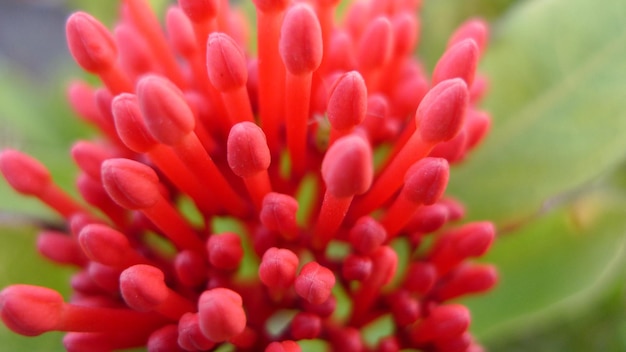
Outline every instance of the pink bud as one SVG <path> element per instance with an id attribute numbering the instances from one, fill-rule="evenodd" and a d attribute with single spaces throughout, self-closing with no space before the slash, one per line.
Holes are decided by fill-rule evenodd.
<path id="1" fill-rule="evenodd" d="M 429 292 L 434 285 L 437 278 L 437 271 L 434 266 L 427 262 L 414 262 L 409 265 L 405 278 L 404 287 L 410 291 L 423 295 Z"/>
<path id="2" fill-rule="evenodd" d="M 92 261 L 87 265 L 87 270 L 90 277 L 93 281 L 98 286 L 110 294 L 116 294 L 119 290 L 119 279 L 122 269 L 109 266 L 96 262 Z"/>
<path id="3" fill-rule="evenodd" d="M 66 24 L 66 35 L 70 52 L 78 64 L 87 71 L 95 73 L 107 70 L 114 65 L 117 54 L 117 49 L 113 37 L 107 29 L 97 20 L 87 13 L 81 12 L 76 12 L 69 17 Z"/>
<path id="4" fill-rule="evenodd" d="M 482 256 L 490 247 L 495 237 L 495 227 L 489 222 L 476 222 L 467 224 L 460 228 L 451 231 L 438 239 L 433 248 L 429 257 L 431 263 L 436 266 L 440 275 L 443 275 L 451 270 L 467 258 Z"/>
<path id="5" fill-rule="evenodd" d="M 91 224 L 82 228 L 78 236 L 78 240 L 83 251 L 89 258 L 102 264 L 114 267 L 123 268 L 133 264 L 133 260 L 139 256 L 134 251 L 125 235 L 105 225 L 95 224 Z"/>
<path id="6" fill-rule="evenodd" d="M 450 198 L 444 198 L 438 203 L 444 206 L 448 209 L 449 217 L 450 221 L 455 221 L 461 219 L 465 216 L 466 211 L 464 205 L 457 200 Z"/>
<path id="7" fill-rule="evenodd" d="M 324 56 L 324 60 L 327 60 L 330 66 L 339 70 L 345 71 L 354 70 L 357 66 L 357 60 L 355 50 L 355 44 L 350 34 L 343 30 L 335 29 L 331 35 L 330 41 L 327 48 L 325 48 Z"/>
<path id="8" fill-rule="evenodd" d="M 423 141 L 427 143 L 436 143 L 452 139 L 462 127 L 465 113 L 468 103 L 469 95 L 466 83 L 461 79 L 455 78 L 440 82 L 428 92 L 421 102 L 417 110 L 415 118 L 419 133 Z"/>
<path id="9" fill-rule="evenodd" d="M 147 350 L 150 352 L 182 352 L 184 351 L 178 343 L 178 325 L 171 324 L 163 327 L 153 332 L 150 336 L 147 342 Z"/>
<path id="10" fill-rule="evenodd" d="M 472 85 L 478 64 L 479 52 L 479 48 L 473 39 L 466 39 L 455 44 L 449 48 L 445 52 L 438 62 L 433 72 L 432 84 L 436 84 L 445 80 L 455 78 L 460 78 L 464 80 L 468 86 Z"/>
<path id="11" fill-rule="evenodd" d="M 180 7 L 191 20 L 195 22 L 200 23 L 211 20 L 216 17 L 218 12 L 219 6 L 219 0 L 179 0 L 178 3 Z"/>
<path id="12" fill-rule="evenodd" d="M 272 247 L 265 252 L 261 261 L 259 268 L 259 278 L 265 285 L 271 288 L 286 289 L 292 285 L 296 277 L 296 272 L 299 264 L 299 260 L 296 254 L 289 250 Z"/>
<path id="13" fill-rule="evenodd" d="M 165 278 L 163 272 L 158 268 L 147 265 L 135 265 L 123 271 L 120 277 L 120 290 L 125 302 L 132 308 L 138 311 L 147 312 L 152 310 L 166 300 L 168 293 L 168 289 L 164 282 Z"/>
<path id="14" fill-rule="evenodd" d="M 332 347 L 332 351 L 364 351 L 364 343 L 362 338 L 361 333 L 357 328 L 351 327 L 344 327 L 336 330 L 332 332 L 330 340 Z"/>
<path id="15" fill-rule="evenodd" d="M 352 254 L 349 254 L 345 259 L 343 263 L 342 270 L 342 275 L 346 280 L 351 281 L 353 280 L 358 281 L 362 281 L 368 278 L 372 272 L 372 268 L 373 266 L 372 261 L 369 257 Z"/>
<path id="16" fill-rule="evenodd" d="M 0 292 L 0 315 L 5 325 L 15 332 L 27 336 L 36 336 L 49 331 L 56 329 L 60 323 L 64 305 L 63 298 L 59 293 L 51 289 L 36 286 L 24 285 L 14 285 L 6 288 Z"/>
<path id="17" fill-rule="evenodd" d="M 278 232 L 286 238 L 290 239 L 297 236 L 298 227 L 296 217 L 298 209 L 298 203 L 296 199 L 288 195 L 273 192 L 266 195 L 263 200 L 263 204 L 259 216 L 261 222 L 267 229 Z"/>
<path id="18" fill-rule="evenodd" d="M 303 267 L 295 281 L 295 290 L 298 295 L 307 301 L 314 304 L 321 304 L 330 297 L 332 288 L 335 284 L 335 276 L 331 270 L 322 266 L 316 262 L 309 262 Z"/>
<path id="19" fill-rule="evenodd" d="M 441 197 L 445 190 L 449 179 L 449 167 L 448 163 L 445 159 L 437 158 L 424 158 L 413 165 L 407 172 L 405 176 L 405 183 L 402 190 L 402 195 L 412 202 L 427 205 L 432 205 Z"/>
<path id="20" fill-rule="evenodd" d="M 337 307 L 337 299 L 331 295 L 327 300 L 320 304 L 316 304 L 306 301 L 302 301 L 303 308 L 306 312 L 310 312 L 316 314 L 322 318 L 326 318 L 332 315 L 335 311 Z"/>
<path id="21" fill-rule="evenodd" d="M 467 134 L 465 129 L 461 129 L 457 135 L 453 138 L 445 142 L 440 143 L 433 149 L 429 155 L 431 157 L 442 158 L 446 160 L 451 164 L 457 163 L 463 160 L 467 150 Z"/>
<path id="22" fill-rule="evenodd" d="M 199 299 L 199 323 L 202 333 L 211 340 L 215 342 L 223 342 L 243 332 L 246 326 L 247 321 L 245 312 L 242 305 L 243 304 L 241 296 L 234 291 L 224 288 L 215 288 L 203 292 Z"/>
<path id="23" fill-rule="evenodd" d="M 452 277 L 438 288 L 437 293 L 437 298 L 442 301 L 453 299 L 460 296 L 485 292 L 493 288 L 498 280 L 498 274 L 496 268 L 491 265 L 473 265 L 475 266 L 466 265 L 453 272 Z"/>
<path id="24" fill-rule="evenodd" d="M 202 285 L 206 281 L 208 273 L 208 268 L 204 258 L 199 254 L 193 251 L 187 250 L 179 252 L 174 261 L 174 267 L 177 277 L 183 285 L 194 287 Z"/>
<path id="25" fill-rule="evenodd" d="M 415 322 L 421 315 L 420 301 L 411 296 L 409 292 L 405 290 L 401 290 L 391 294 L 388 298 L 388 303 L 391 308 L 391 312 L 395 322 L 398 326 L 403 327 L 407 326 Z"/>
<path id="26" fill-rule="evenodd" d="M 342 75 L 335 83 L 330 94 L 327 109 L 327 116 L 333 128 L 339 131 L 349 131 L 364 120 L 367 109 L 367 90 L 365 82 L 358 71 L 351 71 Z"/>
<path id="27" fill-rule="evenodd" d="M 393 52 L 396 57 L 402 57 L 410 54 L 414 51 L 420 36 L 420 24 L 418 19 L 410 12 L 402 12 L 393 17 L 391 24 L 392 24 L 394 39 L 394 48 Z"/>
<path id="28" fill-rule="evenodd" d="M 0 154 L 0 170 L 12 188 L 21 193 L 27 195 L 32 195 L 37 196 L 44 192 L 52 182 L 50 174 L 46 167 L 37 160 L 28 155 L 12 149 L 5 149 Z"/>
<path id="29" fill-rule="evenodd" d="M 485 254 L 495 238 L 495 229 L 493 224 L 489 222 L 476 222 L 478 223 L 467 224 L 455 234 L 455 248 L 459 254 L 469 257 L 478 257 Z"/>
<path id="30" fill-rule="evenodd" d="M 208 37 L 207 52 L 207 68 L 210 81 L 219 91 L 226 92 L 245 86 L 248 77 L 246 60 L 243 53 L 235 41 L 226 34 L 214 32 Z"/>
<path id="31" fill-rule="evenodd" d="M 100 123 L 100 115 L 96 106 L 94 95 L 94 89 L 85 83 L 80 81 L 75 81 L 70 83 L 67 92 L 67 98 L 73 110 L 82 118 L 91 123 L 96 124 Z"/>
<path id="32" fill-rule="evenodd" d="M 432 205 L 419 208 L 413 215 L 405 227 L 406 232 L 430 233 L 437 231 L 439 229 L 447 222 L 449 214 L 448 208 L 439 203 L 437 203 Z"/>
<path id="33" fill-rule="evenodd" d="M 478 352 L 469 348 L 472 342 L 471 335 L 468 331 L 462 334 L 448 339 L 439 340 L 434 342 L 434 346 L 440 351 L 451 352 Z"/>
<path id="34" fill-rule="evenodd" d="M 313 72 L 321 65 L 323 51 L 322 34 L 320 24 L 315 13 L 311 7 L 304 3 L 297 3 L 288 9 L 285 15 L 282 25 L 279 46 L 279 51 L 284 64 L 287 70 L 294 75 L 300 75 Z"/>
<path id="35" fill-rule="evenodd" d="M 355 250 L 362 254 L 367 255 L 372 253 L 378 249 L 385 241 L 387 236 L 385 228 L 378 222 L 374 219 L 368 216 L 360 218 L 350 230 L 349 235 L 350 242 Z"/>
<path id="36" fill-rule="evenodd" d="M 470 19 L 465 22 L 454 32 L 450 38 L 448 43 L 448 47 L 451 47 L 456 44 L 462 41 L 468 39 L 473 39 L 478 46 L 480 53 L 484 52 L 489 38 L 489 29 L 488 25 L 484 20 L 480 19 Z"/>
<path id="37" fill-rule="evenodd" d="M 158 177 L 152 168 L 144 164 L 134 161 L 126 159 L 109 159 L 102 164 L 102 175 L 104 187 L 111 198 L 123 207 L 132 210 L 148 208 L 156 204 L 160 197 Z"/>
<path id="38" fill-rule="evenodd" d="M 365 193 L 370 187 L 372 182 L 373 176 L 372 153 L 370 145 L 362 138 L 355 135 L 351 135 L 339 139 L 328 150 L 325 155 L 322 164 L 322 176 L 329 192 L 339 198 L 352 196 Z"/>
<path id="39" fill-rule="evenodd" d="M 287 340 L 286 341 L 278 342 L 273 342 L 268 345 L 265 349 L 265 352 L 301 352 L 301 348 L 300 347 L 295 341 Z"/>
<path id="40" fill-rule="evenodd" d="M 321 318 L 317 315 L 312 313 L 305 312 L 301 312 L 295 315 L 291 323 L 290 330 L 292 336 L 295 340 L 308 339 L 314 339 L 318 337 L 322 329 L 322 322 Z"/>
<path id="41" fill-rule="evenodd" d="M 119 47 L 120 64 L 131 77 L 137 77 L 141 75 L 158 69 L 157 62 L 154 57 L 147 42 L 142 35 L 131 26 L 126 24 L 120 24 L 115 29 L 114 33 L 116 42 Z"/>
<path id="42" fill-rule="evenodd" d="M 488 133 L 491 127 L 491 119 L 490 115 L 486 112 L 473 110 L 468 111 L 467 121 L 465 127 L 467 131 L 467 148 L 470 149 L 476 147 L 485 137 Z"/>
<path id="43" fill-rule="evenodd" d="M 214 267 L 226 270 L 233 270 L 238 268 L 244 255 L 240 237 L 236 234 L 232 233 L 223 233 L 225 234 L 213 235 L 210 236 L 207 242 L 207 248 L 209 261 Z"/>
<path id="44" fill-rule="evenodd" d="M 87 260 L 80 247 L 72 237 L 64 233 L 53 231 L 43 231 L 38 234 L 36 246 L 40 254 L 49 259 L 57 263 L 82 267 L 86 264 Z"/>
<path id="45" fill-rule="evenodd" d="M 79 141 L 72 146 L 71 153 L 74 160 L 79 167 L 91 177 L 96 180 L 101 180 L 101 165 L 104 160 L 115 157 L 111 150 L 103 145 L 100 145 L 92 142 L 84 141 Z"/>
<path id="46" fill-rule="evenodd" d="M 359 44 L 358 53 L 358 58 L 361 68 L 365 70 L 375 69 L 381 67 L 388 62 L 391 57 L 393 47 L 393 32 L 391 24 L 388 18 L 380 16 L 370 22 L 362 36 Z"/>
<path id="47" fill-rule="evenodd" d="M 167 12 L 166 19 L 167 31 L 172 45 L 178 53 L 185 57 L 193 56 L 199 50 L 193 25 L 190 20 L 180 8 L 176 7 L 170 7 Z"/>
<path id="48" fill-rule="evenodd" d="M 416 325 L 411 332 L 411 339 L 416 343 L 425 343 L 430 341 L 454 338 L 462 334 L 468 329 L 470 322 L 470 315 L 467 308 L 458 304 L 452 304 L 439 306 L 431 310 L 427 317 Z"/>
<path id="49" fill-rule="evenodd" d="M 231 128 L 227 143 L 227 159 L 230 167 L 236 175 L 245 178 L 253 176 L 263 171 L 267 170 L 271 162 L 271 157 L 264 132 L 260 127 L 251 122 L 241 122 L 236 124 Z"/>
<path id="50" fill-rule="evenodd" d="M 388 99 L 384 96 L 380 94 L 370 94 L 367 99 L 367 111 L 364 119 L 360 126 L 367 131 L 368 137 L 373 145 L 386 140 L 389 140 L 395 136 L 397 132 L 397 123 L 390 119 L 388 119 L 390 107 Z"/>
<path id="51" fill-rule="evenodd" d="M 238 349 L 247 350 L 251 349 L 257 341 L 259 336 L 255 331 L 249 327 L 246 327 L 243 332 L 239 334 L 228 340 L 228 342 Z"/>
<path id="52" fill-rule="evenodd" d="M 158 144 L 157 140 L 151 135 L 141 113 L 137 97 L 133 94 L 123 93 L 114 98 L 111 109 L 114 117 L 115 127 L 120 138 L 127 147 L 133 151 L 140 153 L 148 152 Z"/>
<path id="53" fill-rule="evenodd" d="M 177 143 L 184 137 L 191 133 L 195 127 L 195 118 L 192 111 L 187 103 L 183 94 L 176 86 L 167 79 L 153 75 L 142 77 L 137 86 L 137 94 L 141 111 L 150 132 L 156 139 L 165 144 L 172 145 Z"/>
<path id="54" fill-rule="evenodd" d="M 199 318 L 199 314 L 193 313 L 185 313 L 180 319 L 178 323 L 178 343 L 185 351 L 193 351 L 200 350 L 198 351 L 210 350 L 215 346 L 215 342 L 210 340 L 200 329 Z"/>

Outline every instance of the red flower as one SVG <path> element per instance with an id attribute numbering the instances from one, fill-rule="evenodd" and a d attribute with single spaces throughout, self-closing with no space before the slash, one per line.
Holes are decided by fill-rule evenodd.
<path id="1" fill-rule="evenodd" d="M 491 289 L 498 278 L 494 267 L 470 263 L 489 249 L 496 232 L 488 221 L 455 226 L 464 208 L 444 195 L 451 164 L 457 163 L 482 140 L 489 128 L 489 116 L 473 107 L 484 88 L 484 80 L 474 80 L 477 62 L 487 43 L 487 26 L 480 20 L 469 20 L 453 36 L 429 81 L 418 60 L 411 56 L 418 42 L 420 1 L 373 1 L 352 3 L 342 27 L 333 21 L 336 2 L 256 1 L 258 19 L 257 58 L 247 51 L 245 24 L 225 0 L 181 0 L 167 12 L 165 33 L 144 0 L 125 0 L 114 34 L 87 13 L 74 13 L 67 21 L 67 37 L 71 54 L 82 68 L 99 76 L 104 86 L 95 89 L 78 82 L 69 88 L 69 100 L 79 115 L 102 131 L 100 140 L 76 142 L 71 154 L 81 170 L 76 185 L 89 207 L 63 193 L 41 163 L 13 149 L 0 153 L 0 170 L 16 191 L 39 198 L 67 220 L 65 232 L 43 231 L 37 245 L 43 257 L 78 269 L 71 283 L 75 293 L 67 304 L 53 289 L 14 284 L 0 292 L 0 310 L 3 322 L 16 333 L 31 336 L 53 330 L 68 331 L 63 343 L 69 351 L 114 350 L 145 345 L 149 351 L 210 350 L 229 343 L 239 350 L 300 351 L 299 340 L 322 339 L 335 351 L 396 351 L 407 348 L 429 351 L 475 351 L 480 349 L 469 334 L 470 312 L 450 299 Z M 360 328 L 390 313 L 394 325 L 388 336 L 372 344 L 366 342 Z M 179 204 L 190 199 L 201 218 L 197 221 Z M 170 251 L 154 244 L 151 233 L 169 243 Z M 398 256 L 396 246 L 407 246 L 410 256 Z M 227 233 L 217 229 L 226 219 L 231 225 Z M 431 245 L 421 243 L 427 235 L 434 238 Z"/>

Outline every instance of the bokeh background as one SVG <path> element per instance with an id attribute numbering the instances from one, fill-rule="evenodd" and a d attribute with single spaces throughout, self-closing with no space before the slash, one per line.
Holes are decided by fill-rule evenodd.
<path id="1" fill-rule="evenodd" d="M 586 1 L 581 0 L 424 0 L 419 55 L 430 69 L 444 49 L 448 36 L 461 21 L 473 16 L 485 17 L 492 25 L 491 45 L 479 69 L 490 78 L 490 93 L 482 106 L 494 115 L 493 131 L 484 145 L 464 163 L 452 171 L 449 192 L 467 204 L 469 219 L 492 219 L 499 226 L 499 240 L 485 260 L 498 264 L 502 281 L 491 294 L 464 300 L 472 308 L 474 332 L 490 351 L 626 351 L 626 260 L 624 250 L 626 227 L 626 12 L 625 0 Z M 37 157 L 50 168 L 56 181 L 72 194 L 75 169 L 68 154 L 72 141 L 91 135 L 93 131 L 74 117 L 65 101 L 65 88 L 72 78 L 88 78 L 76 68 L 67 52 L 64 37 L 64 22 L 70 10 L 87 10 L 110 26 L 116 13 L 116 1 L 0 0 L 0 147 L 16 147 Z M 0 287 L 15 283 L 27 283 L 53 287 L 67 295 L 70 270 L 53 266 L 37 256 L 33 245 L 38 224 L 55 225 L 56 217 L 36 201 L 17 196 L 4 182 L 0 182 Z M 33 339 L 14 335 L 2 326 L 0 330 L 0 349 L 4 351 L 61 351 L 60 334 L 47 334 Z M 152 1 L 158 11 L 166 7 L 167 1 Z M 250 0 L 239 1 L 249 8 Z"/>

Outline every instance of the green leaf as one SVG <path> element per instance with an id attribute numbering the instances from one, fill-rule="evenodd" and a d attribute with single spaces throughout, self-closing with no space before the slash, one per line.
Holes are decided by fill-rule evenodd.
<path id="1" fill-rule="evenodd" d="M 484 106 L 494 115 L 493 131 L 488 139 L 466 164 L 454 170 L 450 189 L 466 203 L 471 217 L 493 219 L 502 222 L 522 219 L 540 208 L 541 204 L 549 198 L 579 187 L 616 165 L 626 153 L 626 93 L 624 86 L 626 79 L 626 27 L 626 2 L 619 0 L 607 0 L 600 4 L 584 0 L 537 0 L 521 3 L 496 29 L 496 36 L 482 66 L 491 80 L 491 90 Z"/>
<path id="2" fill-rule="evenodd" d="M 473 328 L 483 342 L 501 339 L 565 314 L 570 314 L 584 308 L 613 281 L 618 273 L 623 273 L 624 255 L 626 248 L 626 197 L 616 195 L 614 190 L 601 189 L 582 196 L 570 205 L 557 210 L 517 232 L 507 234 L 500 238 L 485 260 L 497 264 L 501 279 L 497 288 L 486 296 L 468 301 L 474 319 Z"/>
<path id="3" fill-rule="evenodd" d="M 70 144 L 85 133 L 86 124 L 80 121 L 70 110 L 65 98 L 65 85 L 59 80 L 54 80 L 53 86 L 39 85 L 30 80 L 26 72 L 21 71 L 7 62 L 0 60 L 0 93 L 0 148 L 14 148 L 29 154 L 42 161 L 51 172 L 56 183 L 72 194 L 76 194 L 73 185 L 77 169 L 70 156 Z M 37 201 L 17 194 L 7 185 L 3 177 L 0 177 L 0 210 L 1 214 L 14 213 L 48 217 L 53 217 L 52 212 Z M 3 217 L 0 221 L 1 225 L 6 218 Z"/>
<path id="4" fill-rule="evenodd" d="M 428 68 L 432 69 L 443 52 L 445 50 L 449 37 L 460 24 L 469 18 L 474 17 L 479 17 L 488 20 L 495 19 L 513 5 L 521 0 L 465 0 L 461 1 L 455 0 L 427 0 L 423 2 L 423 8 L 421 12 L 421 32 L 419 46 L 419 56 Z"/>
<path id="5" fill-rule="evenodd" d="M 58 290 L 67 298 L 70 291 L 70 281 L 69 277 L 74 270 L 52 264 L 44 259 L 35 251 L 35 230 L 26 228 L 14 228 L 0 227 L 0 289 L 12 284 L 30 284 L 48 287 Z M 35 352 L 64 351 L 61 341 L 62 333 L 47 333 L 34 338 L 17 335 L 6 328 L 4 324 L 0 324 L 0 338 L 2 349 L 8 351 L 31 351 Z"/>

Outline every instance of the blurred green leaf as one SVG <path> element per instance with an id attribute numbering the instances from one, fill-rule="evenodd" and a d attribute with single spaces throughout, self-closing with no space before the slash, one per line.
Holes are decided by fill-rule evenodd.
<path id="1" fill-rule="evenodd" d="M 600 189 L 580 197 L 570 205 L 559 209 L 516 232 L 507 234 L 500 238 L 485 260 L 497 263 L 501 278 L 499 286 L 487 296 L 469 300 L 474 319 L 473 330 L 486 342 L 496 338 L 501 339 L 513 335 L 566 313 L 570 314 L 584 308 L 623 271 L 626 233 L 626 198 L 612 191 Z"/>
<path id="2" fill-rule="evenodd" d="M 484 145 L 466 163 L 453 172 L 451 190 L 465 202 L 472 218 L 488 218 L 501 222 L 522 219 L 540 208 L 541 203 L 550 197 L 581 186 L 621 161 L 626 153 L 626 92 L 623 87 L 626 80 L 626 2 L 619 0 L 602 1 L 602 5 L 584 0 L 538 0 L 524 2 L 503 19 L 483 66 L 491 82 L 491 90 L 485 105 L 495 118 L 492 133 Z"/>
<path id="3" fill-rule="evenodd" d="M 57 266 L 43 259 L 35 250 L 35 229 L 0 227 L 0 288 L 17 283 L 29 284 L 49 287 L 57 290 L 68 298 L 70 290 L 69 277 L 74 270 Z M 65 351 L 61 343 L 62 333 L 48 333 L 34 338 L 17 335 L 6 328 L 4 324 L 0 324 L 0 339 L 3 351 L 25 351 L 42 352 Z"/>
<path id="4" fill-rule="evenodd" d="M 77 168 L 70 157 L 69 150 L 72 143 L 86 134 L 86 124 L 81 122 L 69 108 L 65 98 L 65 84 L 58 79 L 53 80 L 54 87 L 40 85 L 24 72 L 6 62 L 0 60 L 0 120 L 0 148 L 10 147 L 28 153 L 43 162 L 53 175 L 53 179 L 63 188 L 69 192 L 75 194 L 73 183 Z M 53 216 L 51 211 L 34 199 L 17 194 L 2 180 L 0 184 L 0 212 L 7 215 L 15 213 L 48 217 Z M 7 216 L 3 216 L 2 222 L 6 220 Z"/>
<path id="5" fill-rule="evenodd" d="M 479 17 L 491 21 L 496 19 L 513 5 L 522 1 L 519 0 L 466 0 L 462 1 L 454 0 L 427 0 L 423 2 L 423 7 L 421 17 L 421 31 L 419 47 L 419 56 L 428 68 L 432 69 L 443 52 L 447 44 L 449 37 L 460 24 L 469 18 L 474 17 Z"/>
<path id="6" fill-rule="evenodd" d="M 582 352 L 595 351 L 626 351 L 626 321 L 624 314 L 626 307 L 625 294 L 626 270 L 622 269 L 616 280 L 619 283 L 595 300 L 581 312 L 566 312 L 547 324 L 545 322 L 536 324 L 528 329 L 517 331 L 513 338 L 503 339 L 498 339 L 487 346 L 491 351 L 524 352 L 530 351 L 539 352 L 567 351 L 571 352 L 578 351 Z"/>

